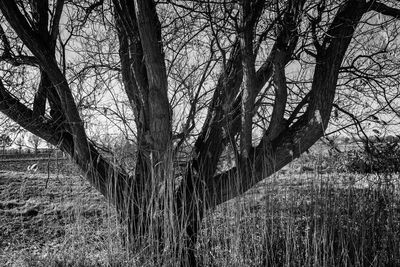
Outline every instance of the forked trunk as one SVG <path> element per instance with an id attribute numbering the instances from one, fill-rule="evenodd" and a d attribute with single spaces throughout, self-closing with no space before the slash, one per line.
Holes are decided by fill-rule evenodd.
<path id="1" fill-rule="evenodd" d="M 143 261 L 160 266 L 197 266 L 198 262 L 196 258 L 196 244 L 202 218 L 206 209 L 199 178 L 194 177 L 192 169 L 188 167 L 184 178 L 180 182 L 176 177 L 172 163 L 168 157 L 156 166 L 150 165 L 151 161 L 146 160 L 144 153 L 138 153 L 135 178 L 131 177 L 130 183 L 123 186 L 119 183 L 112 185 L 115 189 L 108 193 L 114 195 L 108 198 L 116 200 L 115 205 L 119 214 L 122 225 L 127 226 L 123 238 L 124 245 L 135 254 L 145 249 Z M 150 259 L 147 255 L 152 255 Z"/>

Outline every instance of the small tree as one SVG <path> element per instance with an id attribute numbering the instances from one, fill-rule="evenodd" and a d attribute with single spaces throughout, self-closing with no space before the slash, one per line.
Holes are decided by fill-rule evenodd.
<path id="1" fill-rule="evenodd" d="M 28 140 L 30 144 L 33 147 L 34 151 L 35 156 L 38 152 L 38 149 L 42 142 L 42 139 L 37 136 L 33 134 L 31 135 L 30 135 Z"/>
<path id="2" fill-rule="evenodd" d="M 9 135 L 5 134 L 1 134 L 3 135 L 0 135 L 0 145 L 2 148 L 2 152 L 4 155 L 5 151 L 5 148 L 11 146 L 12 142 L 12 140 Z"/>
<path id="3" fill-rule="evenodd" d="M 19 154 L 21 154 L 23 146 L 25 145 L 25 135 L 24 133 L 20 133 L 17 138 L 16 137 L 15 143 L 18 147 Z"/>

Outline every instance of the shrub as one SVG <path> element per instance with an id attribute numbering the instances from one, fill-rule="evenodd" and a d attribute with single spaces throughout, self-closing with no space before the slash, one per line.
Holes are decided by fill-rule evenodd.
<path id="1" fill-rule="evenodd" d="M 364 173 L 392 173 L 400 171 L 400 146 L 398 141 L 390 140 L 383 140 L 378 138 L 375 142 L 369 140 L 363 141 L 364 145 L 363 149 L 359 150 L 352 150 L 347 152 L 345 156 L 345 160 L 344 164 L 347 170 L 351 172 Z"/>

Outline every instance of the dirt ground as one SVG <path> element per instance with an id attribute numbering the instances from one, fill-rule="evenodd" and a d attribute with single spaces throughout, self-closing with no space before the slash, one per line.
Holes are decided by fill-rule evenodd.
<path id="1" fill-rule="evenodd" d="M 91 234 L 93 238 L 101 238 L 100 230 L 104 225 L 104 221 L 112 212 L 103 197 L 98 193 L 80 176 L 73 176 L 38 174 L 32 174 L 21 172 L 0 171 L 0 266 L 22 266 L 23 256 L 30 255 L 44 256 L 48 253 L 57 254 L 57 250 L 64 251 L 71 243 L 71 232 Z M 90 231 L 77 228 L 92 226 L 95 231 L 99 232 L 97 237 Z"/>

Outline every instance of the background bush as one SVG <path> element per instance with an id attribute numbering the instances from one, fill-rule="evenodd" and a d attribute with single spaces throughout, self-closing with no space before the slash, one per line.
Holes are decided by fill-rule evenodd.
<path id="1" fill-rule="evenodd" d="M 377 141 L 364 141 L 364 147 L 358 150 L 351 150 L 345 153 L 344 157 L 344 161 L 345 169 L 350 172 L 363 173 L 396 173 L 400 171 L 400 146 L 398 141 L 385 141 L 378 138 Z"/>

